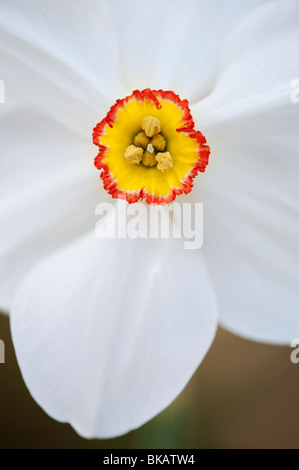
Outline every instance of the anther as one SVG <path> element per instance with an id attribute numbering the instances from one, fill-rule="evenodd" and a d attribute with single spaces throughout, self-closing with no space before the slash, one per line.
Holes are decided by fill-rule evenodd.
<path id="1" fill-rule="evenodd" d="M 161 131 L 161 125 L 160 120 L 155 117 L 151 116 L 147 116 L 143 118 L 142 122 L 141 127 L 145 132 L 145 134 L 149 137 L 151 137 Z"/>
<path id="2" fill-rule="evenodd" d="M 144 150 L 140 147 L 136 147 L 135 145 L 132 145 L 128 146 L 124 153 L 124 156 L 128 162 L 128 163 L 133 164 L 139 164 L 142 159 L 143 151 Z"/>
<path id="3" fill-rule="evenodd" d="M 147 146 L 150 142 L 150 138 L 148 137 L 147 136 L 144 131 L 140 131 L 134 138 L 134 145 L 138 147 L 142 147 L 146 148 Z"/>
<path id="4" fill-rule="evenodd" d="M 166 145 L 166 140 L 163 135 L 159 134 L 155 134 L 152 139 L 151 142 L 152 145 L 156 151 L 164 152 Z"/>
<path id="5" fill-rule="evenodd" d="M 164 173 L 165 172 L 169 170 L 169 169 L 173 167 L 173 160 L 171 155 L 169 152 L 165 152 L 163 153 L 159 153 L 156 155 L 156 159 L 158 163 L 157 168 L 159 170 Z"/>
<path id="6" fill-rule="evenodd" d="M 151 152 L 148 150 L 145 151 L 142 157 L 142 162 L 144 166 L 149 167 L 153 167 L 157 165 L 157 161 L 155 157 L 155 155 L 154 148 L 152 152 Z M 149 146 L 151 145 L 150 143 Z"/>

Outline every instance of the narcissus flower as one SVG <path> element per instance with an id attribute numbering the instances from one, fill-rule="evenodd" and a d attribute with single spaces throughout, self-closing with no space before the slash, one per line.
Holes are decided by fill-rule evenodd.
<path id="1" fill-rule="evenodd" d="M 104 187 L 113 197 L 126 199 L 130 204 L 144 199 L 150 204 L 166 204 L 174 200 L 176 195 L 187 194 L 192 190 L 194 178 L 199 171 L 204 171 L 208 162 L 210 150 L 203 135 L 194 129 L 194 122 L 191 115 L 187 100 L 182 100 L 171 91 L 153 90 L 146 89 L 141 91 L 136 90 L 129 96 L 113 105 L 107 115 L 94 129 L 93 138 L 94 143 L 99 146 L 99 153 L 94 164 L 103 171 L 101 175 L 104 182 Z"/>
<path id="2" fill-rule="evenodd" d="M 0 307 L 11 314 L 12 335 L 22 375 L 33 397 L 54 419 L 70 423 L 84 437 L 113 437 L 142 425 L 170 404 L 190 379 L 211 345 L 218 323 L 231 331 L 254 340 L 287 345 L 299 333 L 298 274 L 296 258 L 298 251 L 298 133 L 299 107 L 291 101 L 291 83 L 298 77 L 299 37 L 299 3 L 294 0 L 224 2 L 217 0 L 157 1 L 146 2 L 128 1 L 9 1 L 1 2 L 0 33 L 1 78 L 6 85 L 6 103 L 1 105 L 1 197 Z M 97 239 L 95 233 L 95 208 L 101 201 L 158 203 L 164 207 L 176 197 L 176 201 L 204 202 L 204 244 L 201 250 L 184 250 L 181 239 Z"/>

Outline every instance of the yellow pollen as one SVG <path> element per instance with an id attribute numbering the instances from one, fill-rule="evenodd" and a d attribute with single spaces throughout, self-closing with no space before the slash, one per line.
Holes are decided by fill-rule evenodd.
<path id="1" fill-rule="evenodd" d="M 164 152 L 166 145 L 166 140 L 163 135 L 159 134 L 155 134 L 152 139 L 151 142 L 152 145 L 156 151 Z"/>
<path id="2" fill-rule="evenodd" d="M 136 147 L 135 145 L 132 145 L 128 146 L 124 153 L 124 157 L 125 157 L 128 163 L 133 164 L 138 164 L 141 162 L 143 153 L 143 149 L 140 147 Z"/>
<path id="3" fill-rule="evenodd" d="M 157 169 L 164 173 L 173 167 L 173 159 L 169 151 L 163 153 L 159 153 L 156 155 L 156 159 L 158 162 Z"/>
<path id="4" fill-rule="evenodd" d="M 141 147 L 146 148 L 147 146 L 150 142 L 150 138 L 148 137 L 147 136 L 144 131 L 140 131 L 135 137 L 134 140 L 134 145 L 138 147 Z"/>
<path id="5" fill-rule="evenodd" d="M 145 132 L 145 133 L 148 137 L 152 137 L 155 134 L 159 133 L 161 130 L 161 125 L 160 120 L 155 117 L 151 116 L 147 116 L 142 119 L 141 129 L 142 128 Z"/>

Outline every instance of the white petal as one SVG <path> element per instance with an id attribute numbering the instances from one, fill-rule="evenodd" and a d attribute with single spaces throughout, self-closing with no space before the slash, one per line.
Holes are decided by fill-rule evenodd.
<path id="1" fill-rule="evenodd" d="M 88 135 L 101 116 L 105 114 L 116 99 L 127 94 L 122 84 L 118 63 L 118 53 L 113 30 L 104 1 L 88 0 L 83 2 L 79 0 L 63 1 L 57 3 L 47 0 L 40 2 L 28 0 L 25 5 L 23 1 L 6 2 L 1 0 L 0 35 L 0 57 L 2 78 L 8 83 L 14 83 L 29 101 L 82 134 Z"/>
<path id="2" fill-rule="evenodd" d="M 12 114 L 1 122 L 0 130 L 1 152 L 0 195 L 0 217 L 1 233 L 0 256 L 0 308 L 8 311 L 13 296 L 20 281 L 29 268 L 42 256 L 70 241 L 94 226 L 94 211 L 96 205 L 103 196 L 102 186 L 97 171 L 93 166 L 94 146 L 84 139 L 80 138 L 50 119 L 27 110 L 17 114 Z"/>
<path id="3" fill-rule="evenodd" d="M 63 422 L 69 422 L 83 437 L 109 437 L 122 434 L 141 425 L 165 408 L 182 390 L 207 352 L 214 336 L 217 322 L 214 295 L 199 252 L 183 249 L 179 240 L 119 239 L 100 240 L 91 234 L 75 244 L 43 262 L 30 273 L 22 284 L 12 310 L 12 333 L 18 359 L 25 381 L 32 395 L 51 417 Z"/>
<path id="4" fill-rule="evenodd" d="M 267 135 L 275 136 L 280 135 L 295 137 L 298 133 L 298 107 L 291 100 L 295 90 L 292 86 L 294 80 L 298 78 L 299 36 L 298 20 L 299 10 L 299 3 L 294 0 L 281 0 L 272 2 L 257 9 L 240 23 L 225 44 L 221 62 L 219 66 L 220 70 L 219 78 L 216 86 L 208 97 L 193 107 L 193 115 L 199 128 L 206 136 L 210 145 L 223 142 L 233 142 L 237 139 L 247 137 L 260 139 Z"/>
<path id="5" fill-rule="evenodd" d="M 291 83 L 298 73 L 299 39 L 298 19 L 299 11 L 298 1 L 277 1 L 260 8 L 239 26 L 226 45 L 222 61 L 223 69 L 218 84 L 213 93 L 197 106 L 200 116 L 197 123 L 206 135 L 211 148 L 210 165 L 201 182 L 202 193 L 205 197 L 205 245 L 219 296 L 222 324 L 235 332 L 257 340 L 273 342 L 289 343 L 299 329 L 297 272 L 296 261 L 298 250 L 298 184 L 295 176 L 298 172 L 298 154 L 299 150 L 298 129 L 299 120 L 298 105 L 291 102 Z"/>
<path id="6" fill-rule="evenodd" d="M 172 0 L 135 2 L 90 0 L 83 2 L 78 0 L 54 2 L 46 0 L 38 3 L 32 0 L 8 2 L 2 0 L 0 24 L 0 57 L 4 79 L 15 84 L 29 100 L 85 136 L 117 98 L 124 97 L 134 89 L 147 87 L 173 89 L 193 101 L 200 98 L 210 90 L 214 77 L 219 45 L 235 22 L 263 0 L 228 0 L 224 6 L 222 0 L 188 0 L 184 3 Z"/>
<path id="7" fill-rule="evenodd" d="M 220 0 L 187 0 L 183 2 L 179 0 L 162 1 L 158 0 L 126 1 L 110 0 L 107 4 L 111 12 L 111 17 L 120 48 L 120 56 L 123 72 L 123 78 L 128 89 L 156 88 L 171 89 L 193 101 L 199 99 L 211 89 L 216 73 L 219 45 L 229 32 L 232 26 L 243 16 L 261 2 L 261 0 L 244 0 L 240 1 L 230 0 L 224 2 Z"/>
<path id="8" fill-rule="evenodd" d="M 241 144 L 227 147 L 222 146 L 215 151 L 209 170 L 201 182 L 200 200 L 204 200 L 204 242 L 203 247 L 215 286 L 219 304 L 219 313 L 222 325 L 233 332 L 254 340 L 276 343 L 290 344 L 291 340 L 298 336 L 299 326 L 299 282 L 298 278 L 299 228 L 299 192 L 298 181 L 299 163 L 298 159 L 299 147 L 299 140 L 265 138 L 261 141 L 248 141 Z"/>
<path id="9" fill-rule="evenodd" d="M 20 99 L 19 93 L 18 89 L 14 88 L 10 82 L 6 82 L 2 79 L 2 75 L 0 75 L 0 121 L 5 117 L 11 113 L 13 113 L 23 109 L 27 106 L 27 103 Z"/>

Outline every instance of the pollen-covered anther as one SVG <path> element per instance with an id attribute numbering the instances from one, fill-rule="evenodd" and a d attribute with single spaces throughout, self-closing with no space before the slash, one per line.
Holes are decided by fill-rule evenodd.
<path id="1" fill-rule="evenodd" d="M 166 145 L 166 140 L 163 135 L 159 134 L 155 134 L 152 139 L 151 142 L 152 145 L 156 151 L 164 152 Z"/>
<path id="2" fill-rule="evenodd" d="M 132 145 L 128 146 L 124 153 L 124 157 L 125 157 L 128 163 L 133 164 L 138 164 L 141 162 L 143 154 L 143 149 L 140 147 L 136 147 L 135 145 Z"/>
<path id="3" fill-rule="evenodd" d="M 157 165 L 157 161 L 155 157 L 156 154 L 152 145 L 150 144 L 148 144 L 147 149 L 144 153 L 142 157 L 142 162 L 144 166 L 149 167 L 153 167 Z"/>
<path id="4" fill-rule="evenodd" d="M 164 153 L 159 152 L 156 156 L 156 159 L 158 163 L 157 168 L 159 170 L 164 173 L 173 167 L 173 159 L 170 153 L 171 152 L 162 152 Z"/>
<path id="5" fill-rule="evenodd" d="M 153 137 L 153 136 L 161 131 L 161 125 L 160 120 L 155 117 L 151 116 L 147 116 L 142 119 L 141 127 L 144 131 L 147 136 L 149 137 Z"/>
<path id="6" fill-rule="evenodd" d="M 134 145 L 138 147 L 142 147 L 146 148 L 147 146 L 150 142 L 150 138 L 148 137 L 147 136 L 144 131 L 140 131 L 134 138 Z"/>

